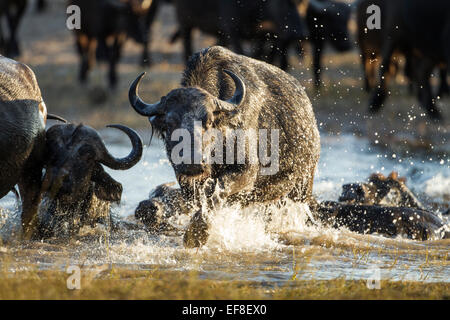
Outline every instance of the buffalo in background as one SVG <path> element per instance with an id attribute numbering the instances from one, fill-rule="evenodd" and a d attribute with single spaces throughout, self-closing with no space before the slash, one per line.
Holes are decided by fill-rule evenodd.
<path id="1" fill-rule="evenodd" d="M 297 40 L 304 40 L 307 34 L 307 29 L 303 20 L 300 16 L 293 0 L 243 0 L 239 1 L 213 0 L 208 1 L 200 0 L 187 1 L 179 0 L 173 0 L 179 25 L 179 30 L 173 37 L 172 41 L 180 36 L 183 40 L 185 62 L 192 54 L 191 33 L 194 27 L 207 34 L 217 37 L 219 45 L 225 46 L 240 54 L 245 53 L 242 44 L 243 40 L 253 40 L 258 37 L 262 37 L 267 34 L 281 48 L 287 47 L 287 43 Z"/>
<path id="2" fill-rule="evenodd" d="M 330 0 L 295 0 L 295 1 L 300 12 L 303 4 L 306 8 L 305 18 L 308 34 L 307 40 L 310 45 L 313 58 L 313 66 L 314 82 L 317 89 L 321 86 L 322 60 L 323 53 L 326 45 L 330 45 L 335 51 L 344 52 L 351 50 L 353 47 L 348 27 L 353 7 L 347 4 Z M 273 64 L 279 61 L 280 68 L 284 70 L 288 70 L 288 48 L 293 42 L 288 42 L 284 43 L 284 47 L 279 47 L 276 43 L 266 37 L 259 40 L 259 52 L 254 56 Z M 296 41 L 295 48 L 297 50 L 299 57 L 303 57 L 303 46 L 304 40 L 300 42 Z"/>
<path id="3" fill-rule="evenodd" d="M 352 10 L 351 6 L 347 4 L 329 0 L 315 1 L 309 0 L 309 5 L 307 9 L 306 16 L 307 25 L 309 30 L 309 42 L 311 46 L 313 58 L 313 70 L 316 89 L 321 86 L 321 74 L 323 70 L 322 65 L 322 56 L 326 45 L 329 45 L 338 52 L 345 52 L 351 50 L 353 47 L 348 26 Z"/>
<path id="4" fill-rule="evenodd" d="M 105 60 L 109 63 L 108 83 L 111 88 L 115 88 L 118 80 L 116 68 L 121 57 L 122 49 L 128 35 L 143 44 L 142 64 L 150 64 L 150 58 L 148 50 L 150 35 L 149 29 L 155 15 L 158 1 L 134 0 L 121 1 L 101 0 L 96 1 L 86 0 L 71 0 L 69 4 L 78 6 L 82 12 L 81 19 L 81 29 L 75 30 L 77 50 L 80 56 L 80 63 L 79 80 L 83 83 L 87 82 L 88 73 L 94 65 L 97 57 L 101 60 Z"/>
<path id="5" fill-rule="evenodd" d="M 14 58 L 20 55 L 20 51 L 19 44 L 17 38 L 17 32 L 22 18 L 25 12 L 27 4 L 27 0 L 0 0 L 0 53 L 10 58 Z M 8 33 L 4 29 L 2 23 L 3 18 L 5 18 L 7 23 L 6 24 Z"/>
<path id="6" fill-rule="evenodd" d="M 357 36 L 362 62 L 364 77 L 365 90 L 369 92 L 375 88 L 377 84 L 377 69 L 380 67 L 383 43 L 387 40 L 383 36 L 383 31 L 376 29 L 367 29 L 367 17 L 368 19 L 367 8 L 374 4 L 380 7 L 381 13 L 385 12 L 390 9 L 386 5 L 387 0 L 362 0 L 357 2 L 356 14 L 357 28 Z M 394 77 L 400 69 L 400 62 L 401 56 L 405 57 L 405 69 L 404 67 L 405 76 L 411 81 L 413 77 L 413 69 L 411 52 L 401 52 L 400 48 L 396 48 L 389 64 L 387 75 L 389 79 Z M 442 96 L 450 93 L 450 91 L 447 80 L 447 71 L 445 66 L 440 66 L 439 71 L 440 83 L 437 95 Z M 387 25 L 387 20 L 388 14 L 381 14 L 381 26 Z M 413 89 L 411 84 L 411 91 Z"/>
<path id="7" fill-rule="evenodd" d="M 450 2 L 446 0 L 431 0 L 427 1 L 417 0 L 392 0 L 384 3 L 384 9 L 381 13 L 385 15 L 381 31 L 381 60 L 377 86 L 373 91 L 370 101 L 370 111 L 375 112 L 382 107 L 387 97 L 387 77 L 394 53 L 398 51 L 406 55 L 411 67 L 407 69 L 421 106 L 425 109 L 430 117 L 434 119 L 441 119 L 442 117 L 432 93 L 430 78 L 432 73 L 436 66 L 448 69 L 450 65 Z"/>

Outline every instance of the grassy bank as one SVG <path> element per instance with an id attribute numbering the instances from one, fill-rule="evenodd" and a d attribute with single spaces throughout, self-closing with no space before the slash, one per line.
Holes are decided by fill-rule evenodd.
<path id="1" fill-rule="evenodd" d="M 70 275 L 61 271 L 23 271 L 12 274 L 2 273 L 0 277 L 0 299 L 215 299 L 366 299 L 450 299 L 450 283 L 401 282 L 381 281 L 381 289 L 377 290 L 368 289 L 365 281 L 348 281 L 341 279 L 324 281 L 320 280 L 298 280 L 290 281 L 282 286 L 268 286 L 259 282 L 225 281 L 208 280 L 202 279 L 195 273 L 190 274 L 164 271 L 134 271 L 112 268 L 99 273 L 92 270 L 81 270 L 81 290 L 67 290 L 67 279 Z"/>

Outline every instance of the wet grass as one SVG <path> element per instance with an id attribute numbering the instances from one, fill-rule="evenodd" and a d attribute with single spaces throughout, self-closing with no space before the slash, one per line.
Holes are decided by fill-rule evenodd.
<path id="1" fill-rule="evenodd" d="M 77 290 L 68 290 L 67 285 L 67 280 L 70 275 L 62 271 L 20 271 L 13 274 L 7 273 L 0 274 L 0 299 L 195 299 L 209 299 L 213 300 L 222 299 L 450 299 L 450 283 L 394 282 L 384 280 L 380 282 L 380 289 L 368 289 L 366 281 L 349 281 L 344 279 L 328 280 L 292 280 L 281 286 L 269 286 L 265 283 L 244 281 L 222 281 L 201 279 L 196 272 L 146 271 L 133 271 L 111 267 L 101 272 L 90 269 L 81 269 L 81 288 Z"/>

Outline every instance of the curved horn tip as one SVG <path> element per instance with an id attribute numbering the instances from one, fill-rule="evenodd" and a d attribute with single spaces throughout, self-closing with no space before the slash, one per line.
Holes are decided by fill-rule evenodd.
<path id="1" fill-rule="evenodd" d="M 144 72 L 143 72 L 132 82 L 130 90 L 132 87 L 133 91 L 135 87 L 136 89 L 136 91 L 139 87 L 139 85 L 142 79 L 146 74 L 145 70 Z"/>
<path id="2" fill-rule="evenodd" d="M 245 85 L 242 79 L 234 73 L 231 71 L 227 69 L 223 69 L 223 71 L 233 79 L 236 88 L 233 97 L 228 100 L 227 102 L 231 103 L 238 106 L 241 104 L 245 97 L 246 91 Z"/>
<path id="3" fill-rule="evenodd" d="M 127 126 L 119 124 L 109 124 L 105 126 L 108 128 L 113 128 L 118 129 L 126 133 L 127 131 L 131 131 L 132 132 L 138 136 L 140 135 L 133 129 Z"/>
<path id="4" fill-rule="evenodd" d="M 160 107 L 160 103 L 158 102 L 154 104 L 149 104 L 144 102 L 139 96 L 138 91 L 139 87 L 139 83 L 146 73 L 147 72 L 143 72 L 134 80 L 129 89 L 128 95 L 130 104 L 133 109 L 139 114 L 143 116 L 150 117 L 157 114 L 161 113 Z"/>
<path id="5" fill-rule="evenodd" d="M 65 119 L 59 116 L 52 114 L 47 114 L 47 119 L 51 120 L 55 120 L 60 121 L 64 123 L 68 123 L 69 122 Z"/>
<path id="6" fill-rule="evenodd" d="M 110 124 L 105 127 L 118 129 L 128 135 L 131 141 L 133 148 L 131 152 L 126 158 L 118 159 L 110 155 L 106 148 L 104 150 L 104 154 L 105 158 L 100 162 L 105 165 L 112 169 L 119 170 L 126 170 L 132 167 L 141 159 L 143 151 L 143 145 L 142 140 L 138 133 L 134 130 L 126 126 L 119 124 Z"/>

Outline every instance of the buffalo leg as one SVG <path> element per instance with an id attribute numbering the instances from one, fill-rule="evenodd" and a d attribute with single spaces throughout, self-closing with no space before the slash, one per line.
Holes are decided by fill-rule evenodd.
<path id="1" fill-rule="evenodd" d="M 422 59 L 421 63 L 418 64 L 417 68 L 417 80 L 418 98 L 423 108 L 425 108 L 429 116 L 433 119 L 441 119 L 442 116 L 434 101 L 430 82 L 430 76 L 432 72 L 433 66 L 431 62 Z"/>
<path id="2" fill-rule="evenodd" d="M 201 209 L 196 212 L 192 218 L 183 238 L 184 246 L 188 248 L 195 248 L 203 246 L 206 242 L 209 236 L 208 231 L 208 225 L 205 221 L 204 215 Z"/>
<path id="3" fill-rule="evenodd" d="M 364 87 L 366 92 L 370 92 L 371 88 L 371 84 L 369 80 L 369 65 L 370 61 L 366 54 L 364 50 L 361 50 L 361 60 L 363 68 L 364 78 Z"/>
<path id="4" fill-rule="evenodd" d="M 46 9 L 47 5 L 46 0 L 38 0 L 37 3 L 36 9 L 38 12 L 42 12 Z"/>
<path id="5" fill-rule="evenodd" d="M 315 87 L 317 91 L 320 88 L 321 84 L 321 61 L 323 46 L 321 43 L 316 43 L 318 44 L 313 45 L 313 66 L 315 82 Z"/>
<path id="6" fill-rule="evenodd" d="M 19 183 L 19 188 L 21 196 L 23 200 L 22 205 L 22 214 L 21 219 L 23 234 L 24 239 L 28 240 L 32 238 L 34 231 L 35 233 L 37 222 L 37 215 L 39 206 L 41 199 L 41 172 L 40 168 L 36 168 L 31 170 L 25 171 L 24 175 Z"/>
<path id="7" fill-rule="evenodd" d="M 447 70 L 444 68 L 440 68 L 440 85 L 438 93 L 438 96 L 442 97 L 442 96 L 450 94 L 450 89 L 447 80 Z"/>
<path id="8" fill-rule="evenodd" d="M 185 27 L 187 28 L 182 28 L 181 33 L 183 39 L 184 49 L 184 57 L 186 63 L 192 55 L 192 45 L 191 32 L 191 28 L 189 28 Z"/>
<path id="9" fill-rule="evenodd" d="M 6 55 L 6 42 L 4 36 L 3 29 L 1 21 L 2 20 L 1 14 L 0 17 L 0 54 L 4 55 L 5 53 Z"/>
<path id="10" fill-rule="evenodd" d="M 149 41 L 150 40 L 146 39 L 143 44 L 143 51 L 141 61 L 141 65 L 144 67 L 149 67 L 151 64 L 151 60 L 149 52 Z"/>
<path id="11" fill-rule="evenodd" d="M 122 35 L 117 35 L 119 36 L 115 37 L 114 42 L 111 48 L 110 47 L 109 68 L 109 74 L 108 76 L 110 88 L 113 89 L 117 86 L 117 64 L 120 59 L 120 54 L 123 44 Z"/>
<path id="12" fill-rule="evenodd" d="M 13 5 L 17 7 L 13 14 L 8 9 L 7 18 L 10 31 L 10 35 L 7 52 L 8 56 L 13 58 L 20 55 L 20 51 L 18 43 L 16 36 L 17 36 L 17 31 L 21 18 L 24 13 L 26 6 L 26 2 L 22 1 L 17 2 Z"/>
<path id="13" fill-rule="evenodd" d="M 369 111 L 373 112 L 377 112 L 382 106 L 386 98 L 386 77 L 389 70 L 390 65 L 392 56 L 394 49 L 394 45 L 392 41 L 388 41 L 387 45 L 383 52 L 382 64 L 380 65 L 379 74 L 379 80 L 378 87 L 374 91 L 370 101 Z"/>
<path id="14" fill-rule="evenodd" d="M 81 61 L 80 65 L 79 78 L 80 83 L 86 83 L 88 74 L 92 67 L 95 62 L 96 49 L 97 45 L 97 40 L 90 38 L 86 35 L 82 34 L 78 34 L 76 39 Z"/>
<path id="15" fill-rule="evenodd" d="M 145 66 L 150 66 L 151 64 L 151 59 L 149 51 L 149 44 L 151 40 L 151 25 L 152 25 L 156 15 L 159 3 L 159 1 L 153 1 L 146 17 L 144 26 L 145 30 L 143 30 L 144 32 L 143 50 L 142 59 L 142 65 Z"/>
<path id="16" fill-rule="evenodd" d="M 279 51 L 280 57 L 280 68 L 285 71 L 289 68 L 288 56 L 289 41 L 285 40 L 281 42 L 280 49 L 280 53 Z"/>
<path id="17" fill-rule="evenodd" d="M 252 47 L 252 57 L 259 60 L 266 61 L 267 59 L 267 55 L 265 52 L 265 42 L 264 38 L 259 38 L 254 41 Z"/>
<path id="18" fill-rule="evenodd" d="M 241 40 L 238 34 L 234 33 L 232 35 L 232 42 L 231 40 L 232 47 L 235 53 L 239 54 L 243 54 L 244 52 L 243 48 L 242 47 Z"/>

